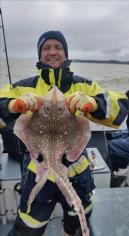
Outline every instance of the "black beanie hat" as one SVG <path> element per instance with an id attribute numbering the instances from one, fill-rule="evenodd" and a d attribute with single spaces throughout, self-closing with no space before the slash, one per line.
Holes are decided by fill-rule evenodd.
<path id="1" fill-rule="evenodd" d="M 68 57 L 68 48 L 67 43 L 63 35 L 60 31 L 50 31 L 43 33 L 40 37 L 37 44 L 39 59 L 40 59 L 41 54 L 41 50 L 44 43 L 49 39 L 55 39 L 61 43 L 64 49 L 65 55 L 67 59 Z"/>

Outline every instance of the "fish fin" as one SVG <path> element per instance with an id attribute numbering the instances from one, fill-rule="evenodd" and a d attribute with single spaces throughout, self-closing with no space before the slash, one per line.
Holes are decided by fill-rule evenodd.
<path id="1" fill-rule="evenodd" d="M 91 137 L 91 134 L 90 127 L 88 119 L 84 118 L 86 117 L 76 117 L 76 122 L 77 124 L 74 129 L 74 123 L 73 125 L 74 131 L 73 129 L 73 134 L 69 134 L 70 137 L 71 135 L 71 141 L 66 147 L 66 151 L 67 155 L 66 156 L 67 160 L 73 162 L 77 160 L 80 156 L 88 143 Z"/>

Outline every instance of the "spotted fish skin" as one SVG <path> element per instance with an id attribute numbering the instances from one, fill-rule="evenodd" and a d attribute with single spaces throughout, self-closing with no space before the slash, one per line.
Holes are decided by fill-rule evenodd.
<path id="1" fill-rule="evenodd" d="M 14 129 L 14 133 L 19 137 L 29 150 L 31 158 L 36 160 L 40 153 L 43 157 L 43 161 L 37 165 L 36 181 L 37 181 L 36 185 L 32 190 L 29 197 L 28 204 L 28 209 L 30 209 L 31 205 L 39 191 L 40 191 L 46 182 L 49 175 L 54 175 L 56 183 L 60 189 L 66 200 L 70 206 L 74 206 L 74 209 L 77 213 L 79 217 L 83 236 L 88 236 L 89 233 L 85 217 L 85 213 L 80 199 L 69 181 L 68 174 L 68 170 L 61 162 L 62 156 L 66 153 L 66 157 L 69 161 L 73 162 L 78 159 L 82 152 L 86 146 L 89 140 L 91 135 L 90 130 L 89 123 L 87 119 L 83 117 L 78 117 L 70 113 L 67 108 L 66 101 L 64 96 L 56 86 L 43 98 L 43 105 L 39 111 L 32 114 L 21 115 L 16 122 Z"/>

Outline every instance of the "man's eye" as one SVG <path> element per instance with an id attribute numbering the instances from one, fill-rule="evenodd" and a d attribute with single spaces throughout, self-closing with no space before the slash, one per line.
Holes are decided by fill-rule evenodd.
<path id="1" fill-rule="evenodd" d="M 58 45 L 56 47 L 57 50 L 62 50 L 64 48 L 62 46 Z"/>
<path id="2" fill-rule="evenodd" d="M 49 47 L 44 47 L 43 50 L 49 50 Z"/>

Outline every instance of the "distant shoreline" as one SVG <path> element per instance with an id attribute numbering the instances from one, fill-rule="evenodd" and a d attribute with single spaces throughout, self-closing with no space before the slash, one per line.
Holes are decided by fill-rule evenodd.
<path id="1" fill-rule="evenodd" d="M 75 63 L 91 63 L 106 64 L 118 64 L 129 65 L 129 61 L 125 61 L 113 60 L 93 60 L 79 59 L 72 59 L 70 58 L 71 61 Z M 10 62 L 14 60 L 25 60 L 23 61 L 28 60 L 28 61 L 30 60 L 34 61 L 34 64 L 36 60 L 37 62 L 37 59 L 33 58 L 14 58 L 10 57 L 9 60 Z M 5 59 L 6 58 L 2 58 L 4 62 Z"/>
<path id="2" fill-rule="evenodd" d="M 72 59 L 72 62 L 79 63 L 98 63 L 113 64 L 122 64 L 129 65 L 129 61 L 125 61 L 111 60 L 88 60 L 76 59 Z"/>

